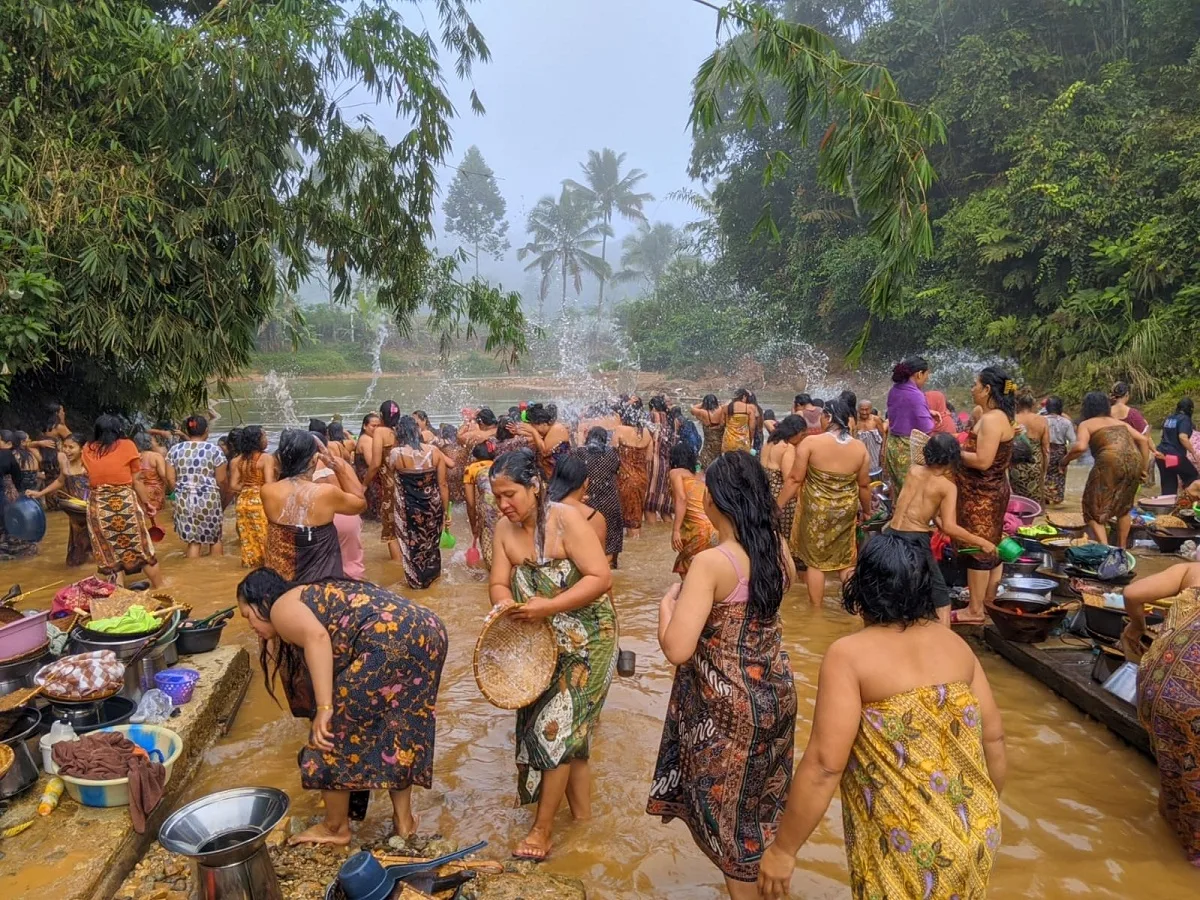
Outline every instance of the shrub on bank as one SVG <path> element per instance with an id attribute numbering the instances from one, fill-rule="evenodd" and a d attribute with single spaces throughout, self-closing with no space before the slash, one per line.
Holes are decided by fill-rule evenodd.
<path id="1" fill-rule="evenodd" d="M 1151 425 L 1156 428 L 1161 427 L 1163 420 L 1174 411 L 1179 400 L 1184 397 L 1190 397 L 1194 400 L 1200 401 L 1200 378 L 1187 378 L 1180 381 L 1145 404 L 1142 410 L 1144 415 Z"/>

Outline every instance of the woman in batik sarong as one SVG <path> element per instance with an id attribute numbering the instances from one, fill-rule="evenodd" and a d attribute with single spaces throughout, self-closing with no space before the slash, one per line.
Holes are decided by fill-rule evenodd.
<path id="1" fill-rule="evenodd" d="M 397 442 L 395 429 L 401 417 L 400 407 L 394 400 L 382 402 L 380 409 L 380 424 L 376 427 L 370 443 L 367 476 L 367 483 L 378 482 L 380 494 L 380 507 L 379 512 L 381 524 L 380 539 L 387 546 L 390 559 L 399 562 L 402 557 L 395 531 L 395 499 L 396 495 L 395 472 L 389 461 L 391 453 Z"/>
<path id="2" fill-rule="evenodd" d="M 654 441 L 649 454 L 648 477 L 648 488 L 645 511 L 648 519 L 652 514 L 655 521 L 664 521 L 674 515 L 674 498 L 671 482 L 671 451 L 678 439 L 679 419 L 668 411 L 664 396 L 655 394 L 649 401 L 650 428 Z"/>
<path id="3" fill-rule="evenodd" d="M 62 450 L 58 452 L 53 469 L 56 475 L 53 481 L 40 491 L 31 492 L 27 495 L 36 499 L 56 496 L 86 503 L 90 494 L 89 479 L 82 457 L 85 440 L 82 435 L 70 434 L 62 440 Z M 70 567 L 81 566 L 92 557 L 91 542 L 88 530 L 86 508 L 77 508 L 73 504 L 59 502 L 58 507 L 67 516 L 69 528 L 66 558 L 66 565 Z"/>
<path id="4" fill-rule="evenodd" d="M 123 437 L 124 425 L 117 416 L 103 415 L 96 420 L 93 438 L 83 450 L 82 458 L 89 482 L 87 522 L 92 548 L 100 575 L 114 582 L 120 573 L 128 576 L 143 573 L 156 588 L 161 586 L 162 580 L 142 503 L 145 489 L 136 477 L 141 469 L 141 457 L 133 441 Z"/>
<path id="5" fill-rule="evenodd" d="M 673 568 L 674 573 L 685 577 L 695 556 L 715 544 L 716 531 L 705 510 L 706 487 L 703 475 L 698 473 L 698 461 L 696 452 L 688 445 L 681 442 L 671 449 L 670 464 L 670 484 L 674 499 L 674 514 L 672 538 L 672 548 L 678 553 Z"/>
<path id="6" fill-rule="evenodd" d="M 819 605 L 824 594 L 827 573 L 836 573 L 843 583 L 851 574 L 857 555 L 857 529 L 860 510 L 864 519 L 871 515 L 870 462 L 866 446 L 851 435 L 848 422 L 853 410 L 841 399 L 826 401 L 822 421 L 823 433 L 805 438 L 798 447 L 795 460 L 776 503 L 784 509 L 793 497 L 799 496 L 790 541 L 792 554 L 806 564 L 805 581 L 811 603 Z"/>
<path id="7" fill-rule="evenodd" d="M 763 900 L 780 900 L 788 895 L 796 855 L 823 817 L 840 783 L 843 824 L 851 895 L 856 898 L 923 898 L 927 900 L 983 900 L 1000 840 L 1001 816 L 998 796 L 1007 775 L 1004 736 L 999 711 L 981 665 L 968 645 L 936 619 L 932 587 L 933 560 L 927 550 L 885 532 L 868 543 L 844 592 L 844 606 L 851 615 L 862 615 L 865 628 L 832 644 L 822 662 L 811 737 L 796 770 L 775 840 L 762 856 L 757 887 Z"/>
<path id="8" fill-rule="evenodd" d="M 491 469 L 494 464 L 494 442 L 489 440 L 477 444 L 471 452 L 472 462 L 466 467 L 463 478 L 468 518 L 474 540 L 478 545 L 484 567 L 490 570 L 493 557 L 494 531 L 499 514 L 491 487 Z"/>
<path id="9" fill-rule="evenodd" d="M 441 620 L 430 610 L 375 585 L 353 581 L 329 580 L 305 586 L 293 584 L 271 569 L 257 569 L 239 584 L 238 601 L 241 613 L 262 640 L 260 660 L 271 696 L 280 674 L 286 694 L 299 675 L 311 673 L 311 739 L 298 756 L 302 787 L 323 792 L 324 820 L 292 838 L 292 843 L 348 844 L 352 836 L 349 823 L 352 791 L 388 790 L 393 806 L 393 830 L 402 839 L 416 833 L 419 824 L 411 805 L 411 787 L 432 787 L 437 697 L 448 639 Z"/>
<path id="10" fill-rule="evenodd" d="M 534 403 L 526 409 L 526 422 L 519 424 L 518 432 L 529 440 L 530 444 L 537 452 L 544 479 L 548 482 L 553 476 L 558 464 L 571 450 L 570 433 L 566 426 L 559 421 L 556 406 Z"/>
<path id="11" fill-rule="evenodd" d="M 621 423 L 614 431 L 612 444 L 619 459 L 617 486 L 625 528 L 633 538 L 640 535 L 648 490 L 648 454 L 653 452 L 654 439 L 650 430 L 646 428 L 643 410 L 625 404 L 620 413 Z"/>
<path id="12" fill-rule="evenodd" d="M 1015 424 L 1025 428 L 1024 435 L 1016 439 L 1014 446 L 1014 457 L 1009 469 L 1009 477 L 1012 494 L 1030 499 L 1040 504 L 1044 502 L 1044 487 L 1050 452 L 1050 431 L 1048 419 L 1035 411 L 1035 398 L 1028 390 L 1017 394 Z M 1029 456 L 1018 461 L 1016 452 L 1023 440 L 1028 446 Z"/>
<path id="13" fill-rule="evenodd" d="M 1107 395 L 1101 392 L 1090 392 L 1083 400 L 1076 441 L 1064 458 L 1064 467 L 1073 459 L 1090 451 L 1095 461 L 1086 483 L 1082 501 L 1083 516 L 1093 541 L 1105 544 L 1109 543 L 1108 528 L 1114 519 L 1117 524 L 1117 547 L 1126 548 L 1131 527 L 1131 510 L 1153 451 L 1149 439 L 1127 423 L 1111 416 L 1111 403 Z"/>
<path id="14" fill-rule="evenodd" d="M 248 568 L 258 568 L 264 564 L 267 538 L 267 518 L 263 509 L 261 494 L 262 486 L 277 480 L 275 457 L 267 453 L 267 436 L 260 426 L 248 426 L 241 431 L 236 449 L 237 454 L 230 464 L 230 489 L 236 496 L 236 524 L 240 543 L 242 566 Z"/>
<path id="15" fill-rule="evenodd" d="M 765 470 L 773 501 L 777 501 L 794 464 L 798 447 L 808 434 L 807 422 L 802 415 L 791 414 L 778 423 L 768 439 L 759 458 Z M 789 542 L 793 527 L 797 500 L 795 496 L 780 510 L 780 532 Z"/>
<path id="16" fill-rule="evenodd" d="M 382 423 L 378 413 L 370 413 L 363 417 L 361 432 L 356 442 L 353 457 L 355 473 L 364 487 L 367 508 L 362 517 L 364 521 L 380 521 L 380 505 L 381 495 L 378 477 L 367 478 L 370 465 L 371 445 L 376 428 Z"/>
<path id="17" fill-rule="evenodd" d="M 702 399 L 701 403 L 691 407 L 691 412 L 702 427 L 703 437 L 702 447 L 699 456 L 699 461 L 702 468 L 707 468 L 722 452 L 724 426 L 721 417 L 719 399 L 713 394 L 707 394 Z"/>
<path id="18" fill-rule="evenodd" d="M 1136 662 L 1140 656 L 1137 697 L 1139 717 L 1150 738 L 1160 774 L 1159 810 L 1178 838 L 1190 863 L 1200 868 L 1200 781 L 1197 777 L 1196 762 L 1200 757 L 1200 563 L 1185 563 L 1136 581 L 1124 589 L 1125 606 L 1130 619 L 1121 643 L 1127 657 Z M 1146 646 L 1145 607 L 1149 602 L 1169 606 L 1165 623 L 1147 650 Z"/>
<path id="19" fill-rule="evenodd" d="M 447 471 L 454 465 L 436 446 L 422 442 L 418 423 L 411 416 L 403 416 L 396 427 L 396 445 L 389 455 L 389 464 L 393 471 L 395 487 L 394 515 L 396 536 L 401 550 L 401 558 L 407 584 L 413 589 L 427 589 L 441 574 L 440 539 L 449 505 Z"/>
<path id="20" fill-rule="evenodd" d="M 208 422 L 203 416 L 189 416 L 184 423 L 185 439 L 171 448 L 167 455 L 167 487 L 176 494 L 173 509 L 174 527 L 180 539 L 187 545 L 186 554 L 187 558 L 198 558 L 206 548 L 213 557 L 223 555 L 222 534 L 223 507 L 222 489 L 226 481 L 228 465 L 226 456 L 217 445 L 208 441 Z"/>
<path id="21" fill-rule="evenodd" d="M 757 898 L 755 887 L 762 850 L 773 839 L 792 775 L 796 696 L 789 660 L 782 646 L 779 606 L 794 574 L 762 468 L 747 452 L 724 453 L 707 469 L 705 511 L 717 530 L 720 543 L 696 556 L 681 586 L 671 587 L 660 604 L 658 637 L 665 657 L 677 667 L 646 811 L 668 822 L 677 817 L 687 824 L 698 847 L 721 869 L 733 900 Z"/>
<path id="22" fill-rule="evenodd" d="M 1056 396 L 1051 396 L 1046 401 L 1046 421 L 1049 433 L 1049 447 L 1044 494 L 1045 506 L 1062 504 L 1065 498 L 1066 474 L 1066 456 L 1076 439 L 1076 432 L 1072 420 L 1063 414 L 1064 406 L 1062 399 Z"/>
<path id="23" fill-rule="evenodd" d="M 614 674 L 617 654 L 617 621 L 609 591 L 613 582 L 602 544 L 593 528 L 577 511 L 564 504 L 551 503 L 533 451 L 521 450 L 498 457 L 492 469 L 492 488 L 503 518 L 497 523 L 494 559 L 489 582 L 490 599 L 496 609 L 516 603 L 515 617 L 529 621 L 549 619 L 559 646 L 557 666 L 549 687 L 534 703 L 517 711 L 516 752 L 519 802 L 539 804 L 530 832 L 514 851 L 516 857 L 540 860 L 550 855 L 554 817 L 565 796 L 576 819 L 590 817 L 590 740 Z"/>

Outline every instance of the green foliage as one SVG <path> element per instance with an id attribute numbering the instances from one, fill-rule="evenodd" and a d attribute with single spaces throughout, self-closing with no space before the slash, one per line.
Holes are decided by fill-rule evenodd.
<path id="1" fill-rule="evenodd" d="M 580 191 L 564 185 L 557 201 L 550 195 L 541 198 L 529 214 L 527 225 L 531 240 L 517 252 L 522 261 L 528 256 L 534 257 L 526 267 L 527 271 L 538 270 L 541 275 L 539 298 L 543 302 L 555 277 L 561 277 L 561 303 L 566 305 L 568 278 L 572 282 L 576 295 L 582 291 L 582 276 L 585 271 L 602 278 L 611 277 L 611 269 L 604 259 L 590 252 L 600 241 L 601 236 L 607 237 L 612 231 L 602 220 L 592 199 Z M 544 321 L 544 308 L 539 307 L 539 321 Z"/>
<path id="2" fill-rule="evenodd" d="M 513 355 L 524 349 L 524 326 L 512 297 L 455 275 L 462 258 L 436 259 L 428 248 L 437 169 L 449 154 L 451 108 L 435 43 L 417 14 L 410 19 L 386 0 L 365 0 L 349 10 L 332 0 L 193 3 L 0 0 L 0 298 L 0 352 L 13 377 L 0 387 L 23 397 L 55 392 L 79 407 L 187 406 L 203 399 L 208 381 L 233 376 L 248 363 L 257 331 L 273 314 L 276 298 L 319 269 L 326 272 L 335 302 L 351 302 L 354 281 L 371 282 L 378 305 L 403 328 L 427 304 L 446 335 L 487 328 L 492 349 Z M 460 78 L 489 53 L 462 0 L 437 0 L 442 44 L 453 53 Z M 410 128 L 394 144 L 352 118 L 344 88 L 354 82 Z"/>
<path id="3" fill-rule="evenodd" d="M 1155 428 L 1161 427 L 1163 420 L 1174 411 L 1179 400 L 1185 397 L 1200 401 L 1200 377 L 1191 376 L 1183 379 L 1166 388 L 1157 396 L 1143 405 L 1142 411 L 1148 422 Z"/>
<path id="4" fill-rule="evenodd" d="M 642 223 L 635 233 L 627 235 L 622 242 L 621 271 L 613 278 L 617 281 L 639 283 L 651 289 L 657 286 L 667 267 L 683 251 L 685 244 L 683 233 L 669 223 L 658 222 L 653 224 Z"/>
<path id="5" fill-rule="evenodd" d="M 501 194 L 493 171 L 486 163 L 478 147 L 472 145 L 467 151 L 451 183 L 444 208 L 447 231 L 460 236 L 472 250 L 475 263 L 475 276 L 479 274 L 478 263 L 481 250 L 499 260 L 510 247 L 507 237 L 506 202 Z"/>

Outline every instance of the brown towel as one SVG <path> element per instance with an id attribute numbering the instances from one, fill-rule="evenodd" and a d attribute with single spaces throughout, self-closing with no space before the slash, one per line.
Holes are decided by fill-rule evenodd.
<path id="1" fill-rule="evenodd" d="M 138 755 L 130 757 L 129 770 L 129 811 L 135 832 L 142 835 L 145 831 L 147 819 L 163 798 L 166 780 L 166 770 L 163 765 Z"/>

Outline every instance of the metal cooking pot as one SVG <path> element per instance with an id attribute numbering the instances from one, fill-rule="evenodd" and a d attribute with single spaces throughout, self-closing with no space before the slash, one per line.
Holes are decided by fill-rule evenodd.
<path id="1" fill-rule="evenodd" d="M 22 793 L 36 783 L 39 777 L 39 768 L 37 759 L 29 747 L 29 740 L 37 737 L 43 714 L 35 707 L 27 706 L 21 708 L 19 717 L 1 742 L 10 747 L 14 753 L 15 760 L 13 765 L 0 781 L 0 800 L 6 800 Z"/>
<path id="2" fill-rule="evenodd" d="M 1055 580 L 1046 578 L 1019 576 L 1013 576 L 1005 579 L 1005 584 L 1010 591 L 1022 592 L 1040 595 L 1047 599 L 1059 584 Z"/>
<path id="3" fill-rule="evenodd" d="M 127 666 L 124 677 L 125 687 L 118 693 L 137 704 L 144 692 L 154 687 L 154 676 L 169 667 L 165 657 L 170 649 L 174 649 L 174 636 L 168 642 L 160 641 L 140 660 L 131 667 Z M 85 653 L 106 650 L 112 651 L 122 663 L 132 659 L 150 639 L 142 637 L 116 642 L 111 641 L 99 642 L 90 640 L 77 627 L 71 632 L 70 653 Z"/>
<path id="4" fill-rule="evenodd" d="M 0 665 L 0 698 L 17 690 L 34 686 L 33 676 L 40 667 L 50 661 L 48 652 L 31 659 Z"/>

